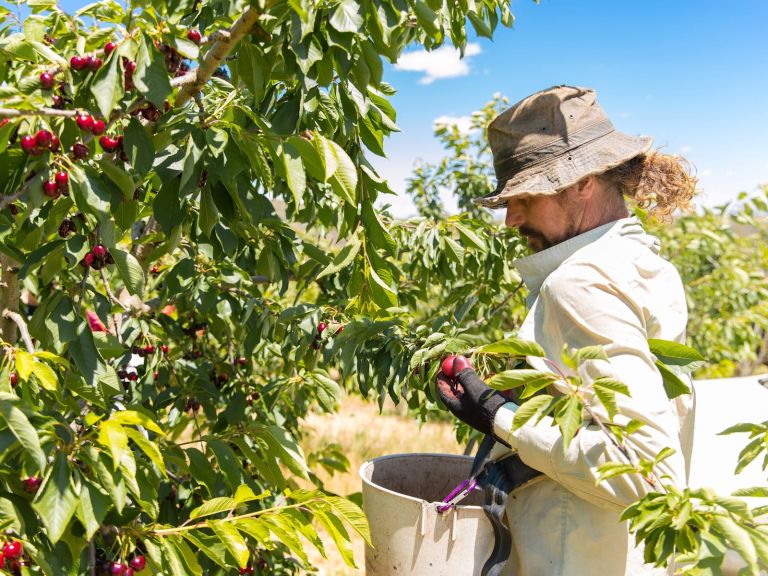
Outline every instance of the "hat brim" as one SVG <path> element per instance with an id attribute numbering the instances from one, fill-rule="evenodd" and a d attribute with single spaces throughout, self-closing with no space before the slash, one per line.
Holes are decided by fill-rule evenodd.
<path id="1" fill-rule="evenodd" d="M 653 138 L 646 136 L 633 137 L 617 131 L 613 131 L 580 147 L 541 163 L 520 171 L 511 178 L 499 184 L 493 192 L 487 195 L 473 200 L 476 204 L 491 208 L 503 207 L 509 198 L 520 196 L 553 195 L 574 184 L 588 176 L 602 173 L 650 150 Z"/>

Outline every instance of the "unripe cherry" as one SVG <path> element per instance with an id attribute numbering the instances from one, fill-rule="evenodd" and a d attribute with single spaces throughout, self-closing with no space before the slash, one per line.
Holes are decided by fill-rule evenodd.
<path id="1" fill-rule="evenodd" d="M 39 78 L 42 88 L 47 89 L 52 89 L 55 83 L 55 79 L 53 75 L 47 72 L 44 72 L 40 74 Z"/>
<path id="2" fill-rule="evenodd" d="M 79 114 L 76 118 L 76 122 L 79 128 L 83 131 L 88 132 L 92 131 L 94 125 L 94 121 L 93 117 L 89 114 Z"/>
<path id="3" fill-rule="evenodd" d="M 195 29 L 190 29 L 187 34 L 187 38 L 191 41 L 197 44 L 201 41 L 202 37 L 202 36 L 199 30 Z"/>
<path id="4" fill-rule="evenodd" d="M 463 356 L 458 356 L 452 355 L 447 357 L 442 361 L 441 370 L 449 379 L 454 379 L 459 373 L 468 368 L 471 368 L 471 364 L 467 358 Z"/>
<path id="5" fill-rule="evenodd" d="M 93 120 L 93 124 L 91 130 L 94 135 L 98 135 L 103 134 L 106 130 L 106 124 L 103 120 L 97 119 L 99 120 Z"/>
<path id="6" fill-rule="evenodd" d="M 53 142 L 53 134 L 47 130 L 43 129 L 38 131 L 35 135 L 35 140 L 38 147 L 47 149 L 50 148 Z"/>
<path id="7" fill-rule="evenodd" d="M 115 49 L 117 46 L 115 42 L 110 41 L 105 44 L 104 48 L 104 52 L 105 56 L 109 56 Z"/>
<path id="8" fill-rule="evenodd" d="M 86 68 L 87 64 L 86 59 L 81 56 L 77 55 L 70 58 L 70 66 L 75 70 L 80 71 Z"/>

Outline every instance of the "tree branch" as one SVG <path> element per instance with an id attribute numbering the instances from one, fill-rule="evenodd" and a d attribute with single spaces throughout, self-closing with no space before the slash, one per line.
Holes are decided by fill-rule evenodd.
<path id="1" fill-rule="evenodd" d="M 28 352 L 33 355 L 34 351 L 34 347 L 26 323 L 20 314 L 6 308 L 3 312 L 3 317 L 7 318 L 15 322 L 18 328 Z"/>
<path id="2" fill-rule="evenodd" d="M 174 79 L 178 81 L 171 83 L 181 86 L 175 101 L 175 106 L 180 107 L 187 103 L 194 94 L 199 92 L 225 60 L 234 47 L 245 35 L 249 33 L 253 26 L 258 20 L 260 13 L 253 7 L 248 7 L 231 27 L 227 34 L 219 33 L 219 37 L 207 52 L 203 61 L 198 68 L 194 69 L 184 76 Z"/>
<path id="3" fill-rule="evenodd" d="M 0 118 L 9 118 L 29 116 L 48 116 L 71 117 L 75 117 L 80 114 L 87 113 L 86 111 L 76 109 L 72 110 L 60 109 L 42 107 L 31 110 L 21 110 L 5 108 L 0 108 Z"/>

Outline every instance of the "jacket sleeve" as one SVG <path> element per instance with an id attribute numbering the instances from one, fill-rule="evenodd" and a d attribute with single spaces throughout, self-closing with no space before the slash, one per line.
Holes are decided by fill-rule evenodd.
<path id="1" fill-rule="evenodd" d="M 559 361 L 563 342 L 571 349 L 602 344 L 610 361 L 592 360 L 583 363 L 580 374 L 586 386 L 601 375 L 614 378 L 629 386 L 630 396 L 617 394 L 616 398 L 620 413 L 613 422 L 624 426 L 632 418 L 645 424 L 627 437 L 626 446 L 640 459 L 653 459 L 665 446 L 674 449 L 676 453 L 658 466 L 662 479 L 681 487 L 685 486 L 685 462 L 680 448 L 679 421 L 663 387 L 662 378 L 656 367 L 647 342 L 647 310 L 637 296 L 643 292 L 628 285 L 620 285 L 596 265 L 589 263 L 568 265 L 567 274 L 557 270 L 543 285 L 534 319 L 537 342 L 543 343 L 549 357 L 567 371 Z M 598 483 L 597 467 L 606 462 L 627 462 L 626 458 L 594 423 L 581 428 L 565 451 L 559 429 L 548 416 L 535 425 L 532 421 L 512 433 L 509 412 L 502 409 L 495 422 L 496 434 L 503 427 L 502 438 L 508 440 L 526 464 L 544 473 L 578 496 L 600 506 L 621 510 L 654 489 L 647 481 L 636 474 L 622 475 Z M 609 421 L 602 407 L 588 392 L 587 399 L 603 422 Z"/>

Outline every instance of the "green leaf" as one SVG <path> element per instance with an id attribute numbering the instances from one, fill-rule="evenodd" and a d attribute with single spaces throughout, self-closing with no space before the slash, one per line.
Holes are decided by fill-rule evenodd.
<path id="1" fill-rule="evenodd" d="M 139 431 L 129 428 L 122 428 L 125 433 L 139 448 L 159 469 L 164 476 L 166 475 L 166 469 L 162 454 L 157 444 L 144 437 Z"/>
<path id="2" fill-rule="evenodd" d="M 603 347 L 599 345 L 595 346 L 589 346 L 576 350 L 573 356 L 574 361 L 577 366 L 588 360 L 603 360 L 608 361 L 608 357 Z"/>
<path id="3" fill-rule="evenodd" d="M 17 349 L 15 355 L 15 369 L 21 379 L 27 381 L 32 373 L 35 360 L 34 356 L 22 349 Z"/>
<path id="4" fill-rule="evenodd" d="M 327 266 L 317 275 L 316 280 L 332 274 L 334 274 L 351 265 L 360 248 L 360 244 L 355 241 L 347 244 L 341 249 L 332 262 Z"/>
<path id="5" fill-rule="evenodd" d="M 513 431 L 518 429 L 524 425 L 533 418 L 543 415 L 544 411 L 548 408 L 553 397 L 545 394 L 536 396 L 528 400 L 519 406 L 516 412 L 513 421 Z"/>
<path id="6" fill-rule="evenodd" d="M 162 436 L 165 434 L 160 426 L 149 416 L 141 412 L 134 410 L 123 410 L 114 412 L 111 416 L 109 420 L 122 424 L 142 426 L 147 429 L 152 431 Z"/>
<path id="7" fill-rule="evenodd" d="M 319 157 L 324 169 L 323 181 L 328 181 L 338 168 L 339 162 L 337 153 L 335 143 L 319 134 L 315 134 L 313 138 L 312 143 L 316 149 Z"/>
<path id="8" fill-rule="evenodd" d="M 106 63 L 100 67 L 94 76 L 90 89 L 96 101 L 100 113 L 103 118 L 109 120 L 112 111 L 119 105 L 123 95 L 123 72 L 120 66 L 121 59 L 117 54 L 113 54 L 108 58 Z"/>
<path id="9" fill-rule="evenodd" d="M 41 446 L 37 432 L 28 419 L 24 412 L 15 405 L 19 402 L 19 398 L 15 394 L 11 394 L 0 392 L 0 415 L 5 421 L 9 429 L 19 442 L 26 452 L 30 455 L 37 466 L 39 471 L 44 471 L 46 467 L 46 458 Z"/>
<path id="10" fill-rule="evenodd" d="M 109 450 L 112 456 L 114 470 L 117 471 L 124 453 L 128 446 L 128 438 L 122 426 L 117 422 L 110 420 L 100 422 L 97 439 L 100 444 Z"/>
<path id="11" fill-rule="evenodd" d="M 127 290 L 132 294 L 140 296 L 143 295 L 145 282 L 144 272 L 138 260 L 131 253 L 118 249 L 113 249 L 109 252 L 113 257 L 118 270 Z"/>
<path id="12" fill-rule="evenodd" d="M 728 428 L 718 433 L 718 435 L 726 435 L 736 433 L 757 433 L 766 428 L 757 424 L 745 423 L 739 423 Z"/>
<path id="13" fill-rule="evenodd" d="M 606 377 L 599 377 L 592 381 L 592 386 L 605 389 L 628 396 L 630 396 L 630 392 L 628 386 L 621 382 L 612 378 Z"/>
<path id="14" fill-rule="evenodd" d="M 349 500 L 345 498 L 333 496 L 328 496 L 326 500 L 340 518 L 357 532 L 369 546 L 372 546 L 370 531 L 366 516 L 361 508 Z"/>
<path id="15" fill-rule="evenodd" d="M 577 396 L 571 396 L 554 415 L 554 418 L 561 431 L 563 438 L 563 451 L 566 452 L 571 441 L 582 423 L 582 404 Z"/>
<path id="16" fill-rule="evenodd" d="M 166 98 L 172 91 L 165 63 L 165 57 L 160 51 L 152 49 L 152 41 L 147 35 L 143 33 L 136 59 L 136 69 L 134 73 L 134 83 L 137 89 L 142 92 L 147 99 L 157 107 L 162 110 Z"/>
<path id="17" fill-rule="evenodd" d="M 362 5 L 355 0 L 342 0 L 336 7 L 331 17 L 330 22 L 331 26 L 340 32 L 348 32 L 357 33 L 362 27 L 364 22 L 363 9 Z"/>
<path id="18" fill-rule="evenodd" d="M 249 551 L 246 543 L 235 526 L 230 522 L 218 520 L 212 520 L 207 523 L 211 529 L 225 545 L 237 562 L 239 567 L 246 567 L 249 559 Z"/>
<path id="19" fill-rule="evenodd" d="M 542 357 L 546 355 L 542 347 L 538 344 L 534 342 L 521 339 L 514 337 L 488 344 L 477 348 L 476 352 L 480 353 L 523 357 L 527 356 Z"/>
<path id="20" fill-rule="evenodd" d="M 347 565 L 354 568 L 357 567 L 354 561 L 354 556 L 349 535 L 340 520 L 335 515 L 326 513 L 320 510 L 314 509 L 314 517 L 319 521 L 332 538 L 342 558 Z"/>
<path id="21" fill-rule="evenodd" d="M 431 36 L 437 35 L 440 30 L 438 15 L 422 0 L 415 0 L 413 6 L 419 25 Z"/>
<path id="22" fill-rule="evenodd" d="M 331 413 L 336 411 L 341 398 L 341 388 L 334 380 L 320 373 L 314 372 L 310 375 L 316 386 L 315 393 L 319 403 L 325 412 Z"/>
<path id="23" fill-rule="evenodd" d="M 237 489 L 234 498 L 238 505 L 244 503 L 256 500 L 260 500 L 269 497 L 272 493 L 268 490 L 266 490 L 257 495 L 253 491 L 247 484 L 241 484 Z"/>
<path id="24" fill-rule="evenodd" d="M 300 153 L 292 144 L 286 142 L 279 153 L 282 161 L 287 184 L 293 195 L 296 206 L 300 205 L 301 199 L 306 187 L 306 177 Z"/>
<path id="25" fill-rule="evenodd" d="M 67 463 L 67 456 L 62 452 L 58 452 L 55 458 L 53 466 L 40 489 L 37 497 L 32 505 L 41 518 L 46 528 L 46 535 L 54 545 L 63 537 L 72 517 L 78 506 L 78 497 L 73 488 L 72 483 L 71 472 Z"/>
<path id="26" fill-rule="evenodd" d="M 693 348 L 677 342 L 657 339 L 648 339 L 650 351 L 664 364 L 678 366 L 685 368 L 686 373 L 692 372 L 705 364 L 706 360 L 698 351 Z"/>
<path id="27" fill-rule="evenodd" d="M 212 196 L 210 189 L 206 188 L 201 191 L 201 197 L 198 224 L 208 238 L 209 236 L 210 238 L 211 232 L 216 224 L 219 220 L 219 213 Z"/>
<path id="28" fill-rule="evenodd" d="M 238 461 L 232 449 L 225 443 L 221 441 L 209 438 L 207 441 L 208 448 L 212 451 L 221 470 L 226 477 L 229 485 L 233 490 L 241 483 L 241 469 Z"/>
<path id="29" fill-rule="evenodd" d="M 154 145 L 146 130 L 136 118 L 132 117 L 129 122 L 128 126 L 124 132 L 124 149 L 133 168 L 142 175 L 147 174 L 151 168 L 154 160 L 155 152 Z"/>
<path id="30" fill-rule="evenodd" d="M 610 389 L 598 386 L 597 385 L 594 389 L 595 394 L 605 409 L 610 421 L 613 422 L 614 417 L 619 412 L 615 397 L 615 392 Z"/>
<path id="31" fill-rule="evenodd" d="M 598 468 L 599 477 L 601 481 L 609 479 L 620 475 L 637 473 L 637 471 L 633 465 L 617 462 L 608 462 L 601 465 Z"/>
<path id="32" fill-rule="evenodd" d="M 337 167 L 330 179 L 332 187 L 338 196 L 345 200 L 354 206 L 357 204 L 357 190 L 358 176 L 356 166 L 347 154 L 344 149 L 333 141 L 327 140 L 332 149 L 337 162 Z"/>
<path id="33" fill-rule="evenodd" d="M 86 530 L 86 538 L 91 539 L 96 532 L 101 526 L 111 506 L 110 498 L 98 486 L 83 478 L 80 478 L 80 494 L 77 512 L 77 515 Z"/>
<path id="34" fill-rule="evenodd" d="M 70 183 L 73 197 L 77 206 L 82 212 L 94 215 L 100 220 L 105 220 L 109 218 L 109 214 L 111 210 L 111 195 L 103 183 L 98 176 L 91 173 L 86 173 L 83 169 L 78 166 L 71 166 L 69 170 Z"/>
<path id="35" fill-rule="evenodd" d="M 227 569 L 231 567 L 227 563 L 227 558 L 225 552 L 225 546 L 220 543 L 219 539 L 214 536 L 208 536 L 199 531 L 185 531 L 182 536 L 191 543 L 196 548 L 221 567 Z"/>
<path id="36" fill-rule="evenodd" d="M 131 199 L 135 189 L 135 185 L 129 174 L 124 170 L 115 165 L 111 160 L 102 159 L 98 161 L 98 163 L 100 169 L 120 190 L 124 198 Z"/>
<path id="37" fill-rule="evenodd" d="M 32 372 L 43 387 L 47 390 L 52 391 L 56 391 L 59 386 L 58 378 L 55 372 L 46 364 L 39 361 L 35 361 L 32 366 Z"/>
<path id="38" fill-rule="evenodd" d="M 690 394 L 691 392 L 690 387 L 676 374 L 660 361 L 656 359 L 655 364 L 661 374 L 665 391 L 669 399 L 673 399 L 683 394 Z"/>
<path id="39" fill-rule="evenodd" d="M 499 390 L 506 390 L 529 385 L 540 389 L 557 380 L 557 376 L 550 373 L 531 369 L 520 369 L 516 370 L 509 370 L 498 373 L 491 377 L 487 383 L 492 388 Z"/>
<path id="40" fill-rule="evenodd" d="M 194 519 L 220 513 L 224 512 L 228 512 L 236 508 L 238 504 L 236 499 L 228 497 L 217 497 L 205 502 L 200 506 L 194 509 L 190 513 L 190 519 Z"/>
<path id="41" fill-rule="evenodd" d="M 716 513 L 713 517 L 713 523 L 725 537 L 732 548 L 735 549 L 748 565 L 750 573 L 757 574 L 760 570 L 757 557 L 757 552 L 748 531 L 744 527 L 740 526 L 728 517 Z"/>

